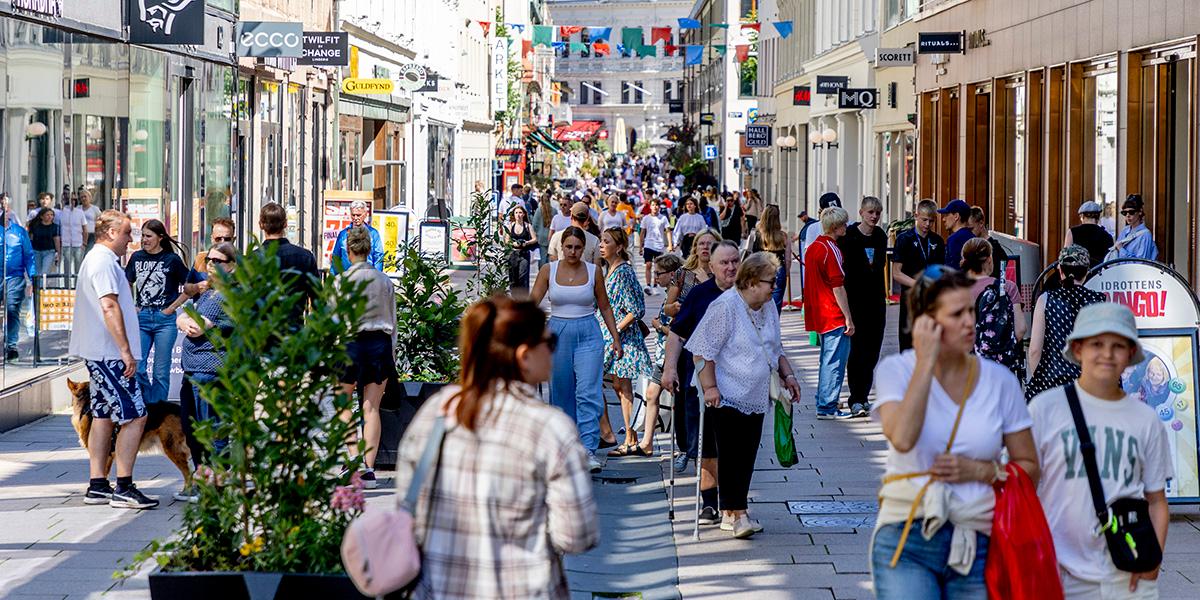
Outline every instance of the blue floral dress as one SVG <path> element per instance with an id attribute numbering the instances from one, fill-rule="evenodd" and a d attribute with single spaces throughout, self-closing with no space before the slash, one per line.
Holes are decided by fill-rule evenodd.
<path id="1" fill-rule="evenodd" d="M 624 356 L 619 360 L 615 360 L 611 336 L 601 316 L 598 312 L 596 316 L 600 323 L 600 328 L 606 345 L 604 357 L 605 373 L 611 375 L 628 379 L 634 379 L 640 375 L 652 375 L 652 363 L 642 334 L 635 320 L 619 334 Z M 638 321 L 645 316 L 645 305 L 643 293 L 634 268 L 626 261 L 607 275 L 605 280 L 606 290 L 614 319 L 619 324 L 627 315 L 633 314 Z"/>

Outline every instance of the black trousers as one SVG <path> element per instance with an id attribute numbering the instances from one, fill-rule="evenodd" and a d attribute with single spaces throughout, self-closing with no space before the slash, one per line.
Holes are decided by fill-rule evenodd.
<path id="1" fill-rule="evenodd" d="M 912 349 L 912 338 L 911 333 L 908 328 L 907 292 L 909 288 L 901 288 L 901 298 L 899 306 L 899 315 L 898 332 L 899 350 L 902 352 L 906 350 Z"/>
<path id="2" fill-rule="evenodd" d="M 874 370 L 879 360 L 886 322 L 886 304 L 880 303 L 873 306 L 869 305 L 863 306 L 851 304 L 850 308 L 855 327 L 847 363 L 847 377 L 850 393 L 847 405 L 866 404 L 873 384 Z"/>
<path id="3" fill-rule="evenodd" d="M 707 409 L 706 424 L 711 421 L 714 425 L 717 450 L 719 502 L 721 510 L 742 511 L 747 509 L 747 499 L 761 436 L 765 414 L 745 414 L 733 408 L 723 406 Z"/>

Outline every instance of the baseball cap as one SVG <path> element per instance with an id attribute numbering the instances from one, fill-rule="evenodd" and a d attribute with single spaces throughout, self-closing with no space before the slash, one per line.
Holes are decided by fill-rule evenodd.
<path id="1" fill-rule="evenodd" d="M 1080 366 L 1071 349 L 1071 342 L 1090 338 L 1107 333 L 1115 334 L 1130 340 L 1135 344 L 1136 351 L 1131 363 L 1139 364 L 1145 360 L 1145 355 L 1138 341 L 1137 327 L 1133 313 L 1124 305 L 1108 302 L 1102 302 L 1082 307 L 1075 320 L 1074 329 L 1068 337 L 1062 351 L 1064 359 L 1073 364 Z"/>
<path id="2" fill-rule="evenodd" d="M 590 213 L 588 205 L 582 202 L 577 202 L 572 205 L 570 212 L 572 217 L 587 217 Z"/>
<path id="3" fill-rule="evenodd" d="M 819 197 L 819 208 L 824 209 L 833 206 L 842 207 L 840 198 L 835 192 L 826 192 Z"/>
<path id="4" fill-rule="evenodd" d="M 1063 248 L 1058 255 L 1058 262 L 1060 266 L 1068 267 L 1077 266 L 1090 266 L 1090 254 L 1087 249 L 1080 245 L 1076 244 L 1072 244 Z"/>
<path id="5" fill-rule="evenodd" d="M 945 207 L 937 210 L 937 213 L 942 214 L 969 214 L 971 207 L 964 201 L 960 199 L 954 199 Z"/>
<path id="6" fill-rule="evenodd" d="M 1100 204 L 1094 201 L 1086 201 L 1078 209 L 1078 214 L 1087 214 L 1100 213 L 1102 212 L 1102 208 Z"/>

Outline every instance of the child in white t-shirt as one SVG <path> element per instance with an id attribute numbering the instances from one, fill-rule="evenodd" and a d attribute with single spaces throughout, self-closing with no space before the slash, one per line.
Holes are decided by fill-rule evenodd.
<path id="1" fill-rule="evenodd" d="M 1138 341 L 1134 316 L 1127 307 L 1111 303 L 1099 303 L 1081 309 L 1062 353 L 1065 359 L 1082 367 L 1082 375 L 1074 384 L 1093 443 L 1106 505 L 1121 497 L 1144 497 L 1149 503 L 1150 516 L 1161 547 L 1165 547 L 1169 516 L 1165 487 L 1173 472 L 1167 434 L 1155 410 L 1135 397 L 1127 395 L 1121 385 L 1121 375 L 1129 366 L 1145 359 Z M 1119 571 L 1112 562 L 1104 536 L 1095 535 L 1100 523 L 1095 513 L 1072 413 L 1063 387 L 1041 392 L 1030 404 L 1034 436 L 1042 469 L 1038 492 L 1052 535 L 1066 599 L 1127 599 L 1158 598 L 1157 569 L 1143 574 Z"/>

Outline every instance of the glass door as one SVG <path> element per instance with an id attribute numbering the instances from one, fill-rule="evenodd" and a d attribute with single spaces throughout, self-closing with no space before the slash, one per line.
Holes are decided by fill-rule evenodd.
<path id="1" fill-rule="evenodd" d="M 170 169 L 170 181 L 168 193 L 169 207 L 167 226 L 169 233 L 192 250 L 199 245 L 198 235 L 193 235 L 195 205 L 197 201 L 197 188 L 195 184 L 196 145 L 195 80 L 191 76 L 191 67 L 184 67 L 181 73 L 172 73 L 170 88 L 171 109 L 173 113 L 171 125 L 171 140 L 168 162 Z"/>

